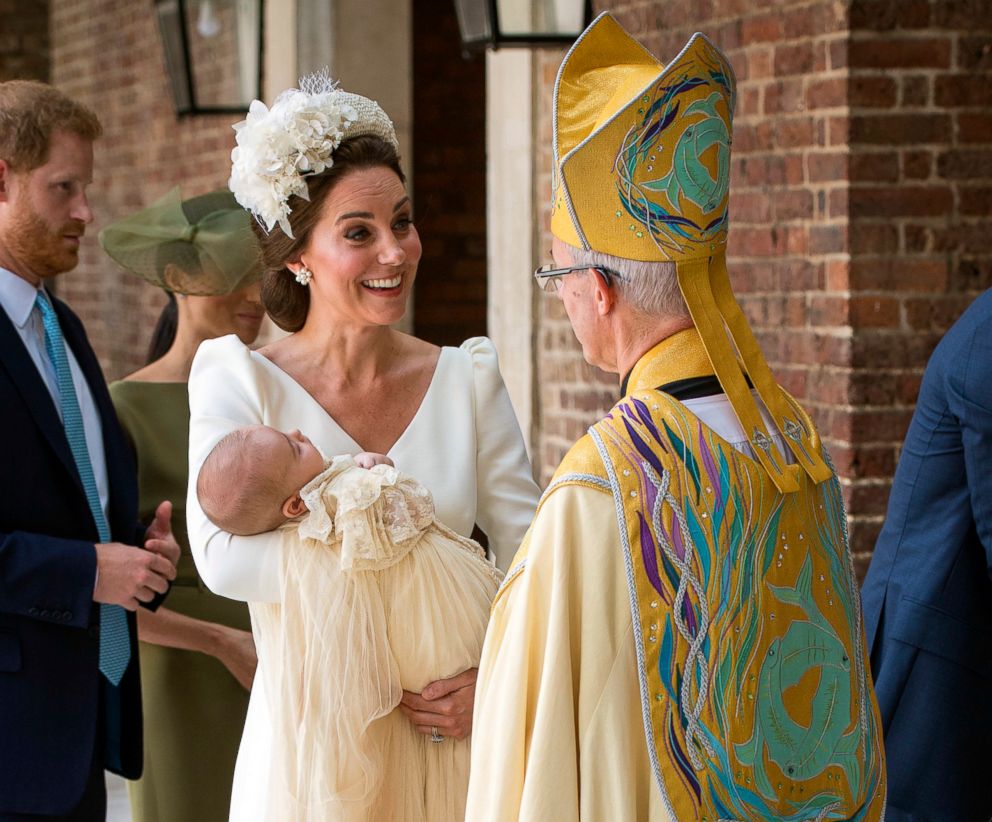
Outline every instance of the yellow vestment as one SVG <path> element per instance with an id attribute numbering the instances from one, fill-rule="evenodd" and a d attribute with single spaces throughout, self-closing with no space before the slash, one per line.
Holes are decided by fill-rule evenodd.
<path id="1" fill-rule="evenodd" d="M 860 613 L 836 479 L 817 484 L 802 476 L 800 490 L 782 495 L 755 460 L 737 452 L 657 387 L 710 371 L 698 334 L 688 330 L 664 341 L 646 354 L 631 372 L 628 395 L 572 449 L 553 480 L 494 605 L 477 688 L 468 820 L 646 820 L 881 819 L 885 791 L 880 725 L 867 671 Z M 797 405 L 794 410 L 819 446 L 813 425 Z"/>
<path id="2" fill-rule="evenodd" d="M 642 356 L 629 375 L 626 396 L 565 456 L 494 604 L 477 686 L 467 820 L 692 822 L 844 820 L 873 822 L 884 817 L 885 781 L 881 727 L 868 673 L 859 597 L 847 544 L 846 521 L 838 483 L 809 415 L 778 386 L 731 291 L 726 262 L 730 147 L 736 86 L 731 65 L 708 39 L 695 34 L 675 58 L 663 65 L 604 13 L 582 34 L 561 65 L 555 87 L 552 233 L 565 244 L 631 261 L 671 263 L 694 328 L 665 339 Z M 674 399 L 675 386 L 708 378 L 728 400 L 750 450 L 741 453 Z"/>

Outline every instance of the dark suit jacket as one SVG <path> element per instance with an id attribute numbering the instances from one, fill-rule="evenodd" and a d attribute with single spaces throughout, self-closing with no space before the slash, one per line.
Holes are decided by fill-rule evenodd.
<path id="1" fill-rule="evenodd" d="M 949 822 L 987 822 L 992 816 L 992 550 L 992 290 L 979 297 L 940 342 L 927 367 L 890 496 L 888 512 L 863 589 L 864 611 L 876 689 L 886 737 L 889 794 L 888 821 L 939 820 Z"/>
<path id="2" fill-rule="evenodd" d="M 96 561 L 93 543 L 100 541 L 58 412 L 14 325 L 0 308 L 0 535 L 0 813 L 64 814 L 78 802 L 90 771 L 95 744 L 106 743 L 106 767 L 132 779 L 140 775 L 142 751 L 139 670 L 134 614 L 128 614 L 131 637 L 131 662 L 118 688 L 113 687 L 98 673 L 99 607 L 93 601 Z M 53 300 L 64 334 L 91 389 L 101 420 L 110 492 L 107 515 L 113 541 L 142 545 L 137 518 L 137 491 L 134 461 L 114 412 L 98 362 L 77 317 L 60 300 Z"/>

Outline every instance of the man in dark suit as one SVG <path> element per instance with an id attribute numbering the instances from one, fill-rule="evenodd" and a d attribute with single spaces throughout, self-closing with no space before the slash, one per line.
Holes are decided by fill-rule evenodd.
<path id="1" fill-rule="evenodd" d="M 179 551 L 169 525 L 170 503 L 163 503 L 146 533 L 137 523 L 136 470 L 118 423 L 97 361 L 77 317 L 44 289 L 45 280 L 76 267 L 80 241 L 93 216 L 85 194 L 92 177 L 93 143 L 102 131 L 95 114 L 45 84 L 15 81 L 0 84 L 0 447 L 3 457 L 0 478 L 0 822 L 28 820 L 102 821 L 107 813 L 103 768 L 134 778 L 141 772 L 141 709 L 134 608 L 154 601 L 168 589 Z"/>
<path id="2" fill-rule="evenodd" d="M 969 308 L 939 343 L 926 369 L 917 404 L 894 479 L 887 516 L 863 588 L 865 620 L 871 651 L 871 661 L 884 729 L 889 781 L 888 822 L 986 822 L 992 818 L 992 533 L 992 291 L 986 291 Z"/>

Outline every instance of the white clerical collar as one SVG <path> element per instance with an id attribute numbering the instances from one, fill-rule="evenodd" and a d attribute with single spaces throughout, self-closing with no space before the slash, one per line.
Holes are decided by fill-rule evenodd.
<path id="1" fill-rule="evenodd" d="M 30 318 L 39 289 L 23 278 L 0 266 L 0 304 L 18 328 L 23 328 Z"/>

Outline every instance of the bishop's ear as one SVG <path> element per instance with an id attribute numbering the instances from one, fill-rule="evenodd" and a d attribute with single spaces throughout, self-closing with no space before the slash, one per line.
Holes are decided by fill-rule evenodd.
<path id="1" fill-rule="evenodd" d="M 305 513 L 307 509 L 305 504 L 299 494 L 295 494 L 285 500 L 282 506 L 282 511 L 285 516 L 290 519 L 297 517 Z"/>
<path id="2" fill-rule="evenodd" d="M 597 313 L 601 316 L 605 316 L 609 314 L 614 306 L 616 301 L 616 295 L 609 280 L 598 270 L 594 268 L 592 281 L 593 283 L 592 291 Z"/>

